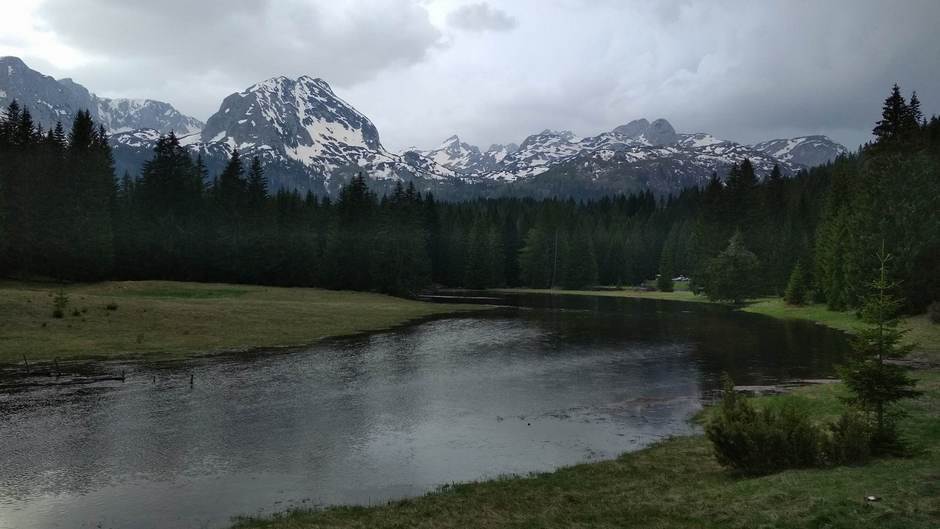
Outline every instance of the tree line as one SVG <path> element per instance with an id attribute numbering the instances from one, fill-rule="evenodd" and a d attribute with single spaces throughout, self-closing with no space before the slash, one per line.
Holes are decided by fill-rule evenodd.
<path id="1" fill-rule="evenodd" d="M 691 188 L 665 198 L 648 192 L 589 201 L 508 198 L 446 203 L 401 182 L 380 197 L 363 174 L 355 178 L 333 199 L 287 190 L 269 191 L 259 160 L 244 160 L 236 150 L 220 174 L 209 175 L 201 159 L 192 157 L 172 133 L 160 139 L 140 174 L 115 177 L 106 135 L 86 111 L 78 115 L 67 134 L 60 124 L 44 132 L 24 108 L 12 103 L 0 119 L 0 274 L 10 277 L 45 277 L 65 280 L 160 279 L 234 282 L 379 291 L 408 296 L 435 285 L 474 288 L 511 286 L 583 288 L 598 285 L 637 285 L 658 278 L 657 287 L 671 290 L 673 277 L 689 276 L 692 288 L 714 298 L 735 301 L 758 295 L 784 295 L 796 302 L 817 300 L 839 309 L 859 306 L 864 286 L 876 269 L 873 249 L 883 244 L 894 257 L 891 273 L 909 310 L 920 310 L 940 295 L 940 119 L 924 120 L 916 94 L 906 101 L 896 85 L 874 130 L 875 141 L 831 163 L 784 179 L 778 169 L 760 176 L 748 160 L 734 166 L 723 180 L 715 174 L 703 188 Z"/>

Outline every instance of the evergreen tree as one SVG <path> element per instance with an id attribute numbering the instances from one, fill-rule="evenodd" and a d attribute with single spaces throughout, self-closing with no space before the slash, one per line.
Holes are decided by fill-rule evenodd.
<path id="1" fill-rule="evenodd" d="M 908 105 L 901 93 L 899 86 L 895 83 L 893 86 L 891 95 L 886 98 L 883 106 L 882 119 L 878 121 L 872 132 L 879 141 L 885 141 L 894 139 L 902 134 L 910 120 L 911 113 Z"/>
<path id="2" fill-rule="evenodd" d="M 807 300 L 807 293 L 808 287 L 806 274 L 800 262 L 798 260 L 791 273 L 784 296 L 785 303 L 792 305 L 803 305 Z"/>
<path id="3" fill-rule="evenodd" d="M 853 341 L 854 356 L 839 372 L 852 394 L 850 401 L 870 415 L 873 427 L 872 454 L 895 452 L 901 447 L 894 419 L 897 415 L 895 405 L 898 401 L 918 396 L 914 380 L 908 376 L 904 368 L 888 361 L 902 358 L 911 352 L 913 345 L 900 345 L 906 330 L 898 329 L 897 313 L 901 306 L 900 300 L 890 294 L 898 285 L 888 279 L 887 267 L 891 257 L 882 249 L 878 254 L 879 276 L 871 285 L 872 292 L 865 300 L 862 310 L 862 318 L 869 326 L 861 330 Z"/>
<path id="4" fill-rule="evenodd" d="M 921 124 L 924 117 L 920 107 L 920 102 L 915 90 L 911 96 L 908 106 L 905 118 L 905 127 L 910 131 L 915 131 Z"/>
<path id="5" fill-rule="evenodd" d="M 676 222 L 671 230 L 663 246 L 659 264 L 659 270 L 657 280 L 657 289 L 664 292 L 672 292 L 674 289 L 674 283 L 673 278 L 675 271 L 675 257 L 680 225 Z"/>
<path id="6" fill-rule="evenodd" d="M 96 128 L 89 111 L 78 111 L 68 138 L 68 146 L 66 151 L 67 179 L 65 189 L 71 198 L 66 215 L 69 223 L 62 228 L 68 236 L 63 245 L 67 254 L 61 264 L 60 277 L 83 280 L 93 280 L 108 277 L 112 270 L 114 254 L 112 211 L 116 190 L 111 152 L 104 129 Z"/>
<path id="7" fill-rule="evenodd" d="M 563 273 L 561 282 L 564 287 L 571 289 L 577 289 L 595 285 L 597 281 L 597 267 L 592 238 L 587 233 L 586 226 L 577 227 L 564 238 L 562 251 L 564 255 Z"/>
<path id="8" fill-rule="evenodd" d="M 759 264 L 757 257 L 744 246 L 743 238 L 740 232 L 736 232 L 729 242 L 728 247 L 709 263 L 705 288 L 706 293 L 710 299 L 738 303 L 751 296 L 757 291 Z"/>
<path id="9" fill-rule="evenodd" d="M 242 210 L 246 202 L 247 183 L 244 177 L 244 167 L 237 147 L 232 153 L 225 167 L 218 177 L 218 183 L 213 189 L 215 199 L 217 203 L 231 220 L 238 216 L 238 212 Z"/>
<path id="10" fill-rule="evenodd" d="M 496 225 L 492 225 L 489 230 L 487 241 L 487 249 L 486 254 L 488 258 L 487 265 L 490 271 L 490 287 L 502 287 L 506 286 L 505 262 L 506 264 L 505 249 L 503 235 Z"/>
<path id="11" fill-rule="evenodd" d="M 482 219 L 477 219 L 471 227 L 468 241 L 466 261 L 466 266 L 463 283 L 467 288 L 480 289 L 491 287 L 493 282 L 492 257 L 488 253 L 490 249 L 489 242 L 489 231 Z"/>
<path id="12" fill-rule="evenodd" d="M 371 275 L 374 269 L 375 255 L 375 216 L 378 204 L 375 194 L 370 191 L 363 175 L 359 174 L 354 178 L 340 192 L 336 207 L 336 223 L 329 245 L 327 260 L 333 268 L 331 284 L 336 287 L 357 290 L 366 290 L 372 284 Z"/>
<path id="13" fill-rule="evenodd" d="M 524 247 L 520 250 L 520 270 L 523 283 L 528 286 L 536 288 L 551 288 L 557 269 L 557 259 L 556 254 L 557 242 L 554 233 L 548 234 L 543 226 L 536 225 L 527 232 Z"/>
<path id="14" fill-rule="evenodd" d="M 269 197 L 267 180 L 264 174 L 261 162 L 259 157 L 254 156 L 251 161 L 248 173 L 248 177 L 246 185 L 246 195 L 248 210 L 256 220 L 262 213 Z"/>

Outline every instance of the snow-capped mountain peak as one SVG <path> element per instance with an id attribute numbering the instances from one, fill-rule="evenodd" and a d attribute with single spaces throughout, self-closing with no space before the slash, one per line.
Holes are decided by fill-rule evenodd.
<path id="1" fill-rule="evenodd" d="M 136 129 L 146 128 L 166 132 L 173 131 L 179 136 L 201 131 L 204 126 L 202 122 L 194 118 L 184 115 L 167 103 L 148 99 L 124 99 L 96 98 L 98 121 L 106 127 L 112 133 L 124 132 Z"/>
<path id="2" fill-rule="evenodd" d="M 663 118 L 659 118 L 650 123 L 645 117 L 614 128 L 611 132 L 616 135 L 625 138 L 636 140 L 637 143 L 642 143 L 655 146 L 675 144 L 678 140 L 677 133 L 669 121 Z"/>
<path id="3" fill-rule="evenodd" d="M 317 158 L 322 155 L 333 157 L 335 162 L 352 161 L 355 156 L 347 156 L 346 147 L 376 150 L 382 150 L 377 129 L 366 117 L 336 95 L 323 79 L 302 76 L 295 80 L 280 76 L 254 84 L 244 91 L 229 96 L 223 101 L 219 111 L 208 120 L 202 134 L 203 142 L 224 142 L 244 150 L 254 147 L 283 145 L 285 154 L 307 166 L 317 162 Z"/>
<path id="4" fill-rule="evenodd" d="M 376 127 L 368 118 L 338 96 L 324 79 L 305 75 L 294 79 L 282 76 L 266 79 L 227 97 L 206 124 L 182 114 L 168 104 L 153 100 L 100 98 L 70 79 L 57 80 L 32 70 L 16 57 L 0 57 L 0 106 L 14 99 L 32 111 L 35 120 L 48 128 L 58 121 L 68 123 L 79 109 L 90 109 L 94 119 L 109 128 L 117 173 L 138 174 L 160 136 L 174 131 L 188 151 L 202 156 L 211 174 L 217 174 L 236 147 L 246 156 L 260 156 L 272 189 L 291 188 L 334 195 L 354 174 L 366 173 L 377 187 L 389 189 L 394 181 L 410 180 L 453 199 L 481 194 L 518 193 L 537 196 L 561 194 L 592 196 L 650 190 L 658 194 L 674 193 L 685 187 L 704 184 L 714 171 L 723 176 L 731 165 L 750 158 L 759 176 L 766 175 L 777 164 L 785 175 L 826 162 L 847 151 L 824 135 L 766 141 L 748 146 L 701 133 L 678 133 L 666 119 L 637 119 L 595 136 L 580 137 L 569 131 L 547 129 L 525 138 L 520 144 L 493 144 L 484 151 L 454 135 L 432 150 L 409 149 L 398 155 L 383 148 Z"/>
<path id="5" fill-rule="evenodd" d="M 821 165 L 831 161 L 840 156 L 847 153 L 847 149 L 824 135 L 811 135 L 792 138 L 769 140 L 752 145 L 753 148 L 780 160 L 805 168 Z"/>
<path id="6" fill-rule="evenodd" d="M 327 82 L 320 78 L 305 75 L 294 79 L 278 76 L 254 84 L 225 98 L 216 113 L 208 119 L 198 141 L 190 137 L 181 140 L 191 149 L 202 153 L 208 158 L 237 149 L 247 156 L 260 156 L 274 187 L 298 187 L 331 193 L 357 172 L 364 172 L 376 179 L 404 179 L 418 176 L 430 179 L 453 177 L 453 172 L 424 158 L 399 156 L 386 151 L 380 142 L 378 130 L 368 118 L 335 94 Z"/>

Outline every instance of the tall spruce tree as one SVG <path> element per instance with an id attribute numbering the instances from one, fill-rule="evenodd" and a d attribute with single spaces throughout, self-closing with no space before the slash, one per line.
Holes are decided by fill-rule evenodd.
<path id="1" fill-rule="evenodd" d="M 790 275 L 784 296 L 785 303 L 792 305 L 802 305 L 806 303 L 808 295 L 808 289 L 806 273 L 800 261 L 797 261 Z"/>
<path id="2" fill-rule="evenodd" d="M 739 230 L 732 236 L 726 249 L 709 262 L 705 290 L 710 299 L 720 301 L 730 301 L 734 303 L 739 303 L 757 292 L 759 279 L 757 275 L 760 267 L 759 261 L 755 254 L 745 247 L 742 234 Z"/>
<path id="3" fill-rule="evenodd" d="M 901 135 L 906 128 L 910 120 L 910 109 L 906 101 L 902 95 L 899 86 L 895 83 L 892 88 L 891 94 L 885 99 L 882 114 L 882 119 L 878 121 L 872 132 L 875 137 L 880 141 L 889 141 L 894 139 Z"/>
<path id="4" fill-rule="evenodd" d="M 893 453 L 901 448 L 895 421 L 898 415 L 895 405 L 898 401 L 915 397 L 919 394 L 915 389 L 916 382 L 910 377 L 902 366 L 888 362 L 902 358 L 910 353 L 914 345 L 901 343 L 906 331 L 898 328 L 897 314 L 903 303 L 891 293 L 897 288 L 897 283 L 888 279 L 888 267 L 891 257 L 883 248 L 877 254 L 879 265 L 878 279 L 871 283 L 871 292 L 866 298 L 862 310 L 862 319 L 869 325 L 858 333 L 853 341 L 853 355 L 840 372 L 846 385 L 852 393 L 850 400 L 870 416 L 873 428 L 872 443 L 872 452 L 876 454 Z"/>
<path id="5" fill-rule="evenodd" d="M 110 275 L 114 260 L 112 214 L 116 190 L 112 155 L 104 129 L 95 125 L 89 111 L 78 111 L 69 135 L 66 156 L 67 171 L 69 176 L 66 188 L 72 198 L 67 216 L 69 220 L 68 233 L 68 260 L 63 263 L 62 274 L 72 279 L 89 280 L 106 278 Z"/>
<path id="6" fill-rule="evenodd" d="M 259 156 L 254 156 L 251 161 L 248 173 L 248 177 L 246 185 L 246 197 L 249 211 L 256 215 L 260 214 L 268 198 L 268 185 Z"/>

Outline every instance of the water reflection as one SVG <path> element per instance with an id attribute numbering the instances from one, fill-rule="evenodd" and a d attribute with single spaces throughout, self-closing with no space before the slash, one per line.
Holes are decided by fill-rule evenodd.
<path id="1" fill-rule="evenodd" d="M 612 457 L 668 435 L 690 432 L 687 420 L 699 407 L 704 391 L 714 388 L 720 372 L 729 371 L 742 383 L 827 374 L 845 346 L 842 335 L 813 325 L 781 322 L 704 305 L 581 297 L 513 296 L 506 300 L 516 306 L 487 314 L 430 321 L 387 333 L 330 342 L 298 352 L 222 357 L 166 366 L 126 365 L 128 381 L 78 388 L 48 388 L 0 395 L 0 528 L 103 527 L 224 527 L 231 516 L 316 504 L 369 503 L 420 493 L 443 483 L 543 470 L 587 460 Z"/>

